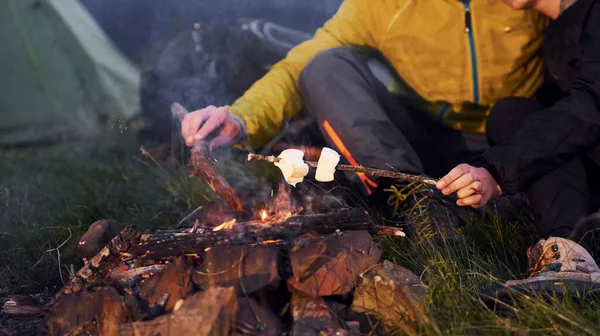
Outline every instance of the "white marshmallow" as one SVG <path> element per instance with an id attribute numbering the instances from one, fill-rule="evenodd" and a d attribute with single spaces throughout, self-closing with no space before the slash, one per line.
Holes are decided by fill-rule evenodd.
<path id="1" fill-rule="evenodd" d="M 281 171 L 287 183 L 295 187 L 297 183 L 302 182 L 304 178 L 308 173 L 309 169 L 308 165 L 303 160 L 304 155 L 303 151 L 296 149 L 286 149 L 277 157 L 282 160 L 273 164 L 282 170 Z"/>
<path id="2" fill-rule="evenodd" d="M 340 160 L 340 155 L 334 150 L 328 147 L 324 147 L 319 158 L 315 175 L 315 179 L 320 182 L 330 182 L 334 180 L 335 169 Z"/>

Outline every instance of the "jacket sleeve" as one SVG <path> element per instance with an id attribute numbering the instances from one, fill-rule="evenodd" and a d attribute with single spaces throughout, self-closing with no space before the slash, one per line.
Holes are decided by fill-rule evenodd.
<path id="1" fill-rule="evenodd" d="M 582 63 L 574 82 L 568 95 L 553 106 L 532 115 L 512 140 L 495 146 L 482 155 L 482 165 L 497 179 L 505 195 L 523 191 L 540 178 L 594 147 L 600 143 L 600 6 L 597 1 L 592 8 L 582 35 Z"/>
<path id="2" fill-rule="evenodd" d="M 387 16 L 382 14 L 382 6 L 373 4 L 370 0 L 344 0 L 337 13 L 318 30 L 313 38 L 292 49 L 284 59 L 273 66 L 267 74 L 253 85 L 243 96 L 227 107 L 233 115 L 237 115 L 245 122 L 252 146 L 258 148 L 277 134 L 284 118 L 293 118 L 303 106 L 298 90 L 298 79 L 303 68 L 315 55 L 324 50 L 335 47 L 347 45 L 353 45 L 377 47 L 377 43 L 381 35 L 379 26 L 383 24 L 380 20 Z M 384 3 L 388 1 L 378 0 Z"/>

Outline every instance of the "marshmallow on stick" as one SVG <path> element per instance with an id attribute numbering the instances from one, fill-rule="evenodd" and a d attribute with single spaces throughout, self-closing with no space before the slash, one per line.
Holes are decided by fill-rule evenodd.
<path id="1" fill-rule="evenodd" d="M 336 168 L 338 170 L 349 171 L 366 174 L 374 176 L 384 177 L 393 179 L 408 180 L 408 181 L 431 185 L 436 185 L 438 180 L 423 176 L 399 172 L 397 171 L 391 171 L 367 167 L 361 166 L 355 166 L 342 164 L 338 164 Z M 255 160 L 264 161 L 274 163 L 278 162 L 282 159 L 272 156 L 265 156 L 252 153 L 248 153 L 248 161 Z M 305 161 L 306 164 L 311 167 L 317 167 L 319 162 L 312 161 Z"/>
<path id="2" fill-rule="evenodd" d="M 281 171 L 287 183 L 295 187 L 297 183 L 302 182 L 304 178 L 308 173 L 309 169 L 308 165 L 303 161 L 304 152 L 300 150 L 296 149 L 286 149 L 278 155 L 279 161 L 273 164 L 278 167 Z"/>
<path id="3" fill-rule="evenodd" d="M 340 160 L 340 155 L 334 150 L 328 147 L 324 147 L 319 158 L 315 175 L 315 179 L 320 182 L 330 182 L 334 180 L 335 169 Z"/>

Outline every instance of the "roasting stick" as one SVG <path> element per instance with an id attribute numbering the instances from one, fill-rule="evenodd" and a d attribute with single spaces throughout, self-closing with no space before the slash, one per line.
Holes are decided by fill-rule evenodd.
<path id="1" fill-rule="evenodd" d="M 411 181 L 419 182 L 431 185 L 435 185 L 437 182 L 436 180 L 416 175 L 398 172 L 360 166 L 356 166 L 337 164 L 336 170 L 359 172 L 374 176 L 377 176 L 395 179 L 401 179 Z M 280 161 L 281 159 L 274 156 L 266 156 L 253 153 L 248 154 L 248 161 L 254 160 L 275 163 Z M 314 168 L 318 167 L 318 162 L 312 161 L 305 161 L 306 164 Z"/>

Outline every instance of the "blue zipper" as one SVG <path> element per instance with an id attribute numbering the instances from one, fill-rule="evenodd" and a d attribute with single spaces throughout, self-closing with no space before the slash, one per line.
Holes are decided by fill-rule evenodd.
<path id="1" fill-rule="evenodd" d="M 473 33 L 472 28 L 471 11 L 470 4 L 471 0 L 464 0 L 460 2 L 462 2 L 464 6 L 465 12 L 465 31 L 468 35 L 470 49 L 471 63 L 472 74 L 473 88 L 473 101 L 474 105 L 478 105 L 479 99 L 479 93 L 478 72 L 476 58 L 475 46 Z"/>
<path id="2" fill-rule="evenodd" d="M 439 113 L 438 112 L 437 122 L 442 122 L 445 117 L 445 116 L 448 112 L 451 106 L 450 104 L 445 104 L 441 109 Z"/>

